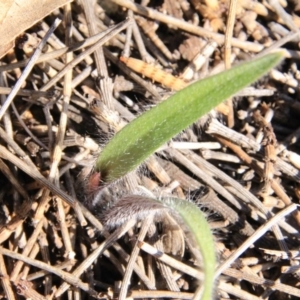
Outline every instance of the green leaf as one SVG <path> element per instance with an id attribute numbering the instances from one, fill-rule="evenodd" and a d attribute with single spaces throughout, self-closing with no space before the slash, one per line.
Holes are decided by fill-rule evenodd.
<path id="1" fill-rule="evenodd" d="M 216 255 L 213 236 L 210 229 L 209 225 L 203 213 L 199 209 L 196 205 L 190 202 L 179 199 L 173 198 L 166 199 L 162 199 L 162 203 L 167 206 L 175 210 L 181 217 L 194 237 L 199 250 L 200 250 L 203 260 L 204 279 L 203 286 L 203 291 L 201 297 L 202 300 L 210 300 L 214 298 L 213 296 L 215 287 L 214 282 L 214 276 L 216 264 Z"/>
<path id="2" fill-rule="evenodd" d="M 282 52 L 276 52 L 246 63 L 242 64 L 224 72 L 200 81 L 196 82 L 181 90 L 152 109 L 144 113 L 125 127 L 113 137 L 100 154 L 96 164 L 96 168 L 101 174 L 101 178 L 106 182 L 113 181 L 123 176 L 134 169 L 138 166 L 161 146 L 173 137 L 223 101 L 259 78 L 278 63 L 282 57 Z"/>

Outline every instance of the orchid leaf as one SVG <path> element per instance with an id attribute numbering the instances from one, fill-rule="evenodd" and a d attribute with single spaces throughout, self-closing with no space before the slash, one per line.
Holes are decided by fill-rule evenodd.
<path id="1" fill-rule="evenodd" d="M 125 175 L 137 167 L 160 147 L 174 136 L 214 108 L 223 101 L 251 83 L 258 79 L 277 64 L 278 64 L 282 57 L 282 52 L 276 52 L 237 66 L 216 75 L 194 83 L 179 91 L 166 100 L 162 102 L 152 109 L 144 113 L 126 126 L 112 138 L 100 154 L 96 164 L 96 169 L 101 173 L 101 177 L 104 182 L 111 182 Z"/>
<path id="2" fill-rule="evenodd" d="M 185 200 L 173 198 L 162 199 L 162 203 L 177 212 L 183 220 L 188 229 L 192 234 L 195 240 L 197 246 L 202 256 L 203 262 L 204 279 L 202 285 L 202 289 L 203 291 L 201 297 L 202 300 L 210 300 L 214 298 L 213 295 L 215 286 L 214 284 L 215 276 L 214 276 L 216 264 L 216 253 L 213 236 L 208 223 L 205 216 L 196 205 L 191 202 Z"/>

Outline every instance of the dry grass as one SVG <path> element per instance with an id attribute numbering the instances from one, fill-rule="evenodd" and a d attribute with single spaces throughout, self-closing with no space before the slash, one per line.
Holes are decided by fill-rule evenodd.
<path id="1" fill-rule="evenodd" d="M 16 40 L 16 46 L 1 60 L 0 71 L 1 116 L 0 137 L 0 204 L 0 260 L 1 298 L 16 299 L 21 295 L 33 299 L 49 299 L 61 296 L 65 299 L 104 298 L 162 298 L 191 299 L 202 277 L 201 260 L 188 234 L 170 214 L 153 214 L 155 208 L 143 206 L 136 212 L 144 217 L 139 222 L 130 209 L 135 197 L 125 198 L 130 194 L 171 195 L 196 202 L 210 214 L 211 225 L 214 230 L 219 259 L 219 273 L 216 299 L 300 299 L 299 278 L 299 240 L 300 216 L 293 203 L 297 203 L 300 196 L 299 118 L 300 112 L 298 100 L 299 92 L 298 49 L 299 5 L 282 1 L 257 2 L 245 0 L 232 7 L 228 22 L 229 1 L 188 1 L 182 0 L 142 1 L 143 8 L 127 0 L 101 1 L 96 5 L 74 3 L 54 12 Z M 111 186 L 99 186 L 99 174 L 91 174 L 95 158 L 110 137 L 138 115 L 189 83 L 220 71 L 233 64 L 278 47 L 286 48 L 286 60 L 279 68 L 217 109 L 186 130 L 148 160 L 141 169 Z M 50 37 L 45 39 L 46 45 L 27 75 L 24 68 L 36 47 L 57 17 L 65 20 Z M 104 37 L 87 38 L 107 29 Z M 129 56 L 140 60 L 130 62 Z M 110 228 L 101 224 L 105 219 Z M 232 34 L 229 25 L 234 24 Z"/>

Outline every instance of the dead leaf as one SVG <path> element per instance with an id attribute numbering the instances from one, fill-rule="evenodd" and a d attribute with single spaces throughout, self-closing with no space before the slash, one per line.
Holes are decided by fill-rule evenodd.
<path id="1" fill-rule="evenodd" d="M 15 0 L 5 0 L 0 2 L 0 25 L 5 18 L 8 12 L 14 1 Z"/>
<path id="2" fill-rule="evenodd" d="M 7 44 L 0 46 L 0 58 L 4 55 L 11 49 L 15 46 L 15 42 L 13 41 L 12 41 Z"/>
<path id="3" fill-rule="evenodd" d="M 32 1 L 24 0 L 6 0 L 0 2 L 0 44 L 5 50 L 1 48 L 0 53 L 0 58 L 11 48 L 13 44 L 13 40 L 20 34 L 29 28 L 49 14 L 54 10 L 62 6 L 71 1 L 72 0 L 30 0 Z"/>
<path id="4" fill-rule="evenodd" d="M 192 61 L 197 54 L 200 53 L 201 49 L 205 46 L 205 41 L 199 37 L 195 36 L 189 36 L 188 38 L 183 41 L 179 47 L 179 51 L 184 59 L 189 60 L 187 61 Z"/>

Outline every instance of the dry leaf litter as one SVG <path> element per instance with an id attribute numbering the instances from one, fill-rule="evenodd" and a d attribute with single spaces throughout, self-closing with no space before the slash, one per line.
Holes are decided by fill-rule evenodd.
<path id="1" fill-rule="evenodd" d="M 299 8 L 297 1 L 238 1 L 235 11 L 229 65 L 244 61 L 270 49 L 283 47 L 286 58 L 283 63 L 263 78 L 185 130 L 152 156 L 136 171 L 110 186 L 98 189 L 99 174 L 93 172 L 93 165 L 98 154 L 110 138 L 130 121 L 191 82 L 225 70 L 224 41 L 230 1 L 196 1 L 176 0 L 132 2 L 128 0 L 105 1 L 43 2 L 45 6 L 28 9 L 25 2 L 3 4 L 0 29 L 2 40 L 0 75 L 1 108 L 0 145 L 0 261 L 1 299 L 29 298 L 34 299 L 86 299 L 90 296 L 103 299 L 173 298 L 178 299 L 192 299 L 202 275 L 201 260 L 189 234 L 173 216 L 148 203 L 141 203 L 139 195 L 160 197 L 171 195 L 197 203 L 206 213 L 215 236 L 215 243 L 218 254 L 218 277 L 215 293 L 217 299 L 300 299 L 299 278 L 299 241 L 300 216 L 297 210 L 276 221 L 266 232 L 261 228 L 275 215 L 300 199 L 300 164 L 298 140 L 300 134 L 299 77 Z M 38 53 L 41 40 L 44 44 Z"/>

